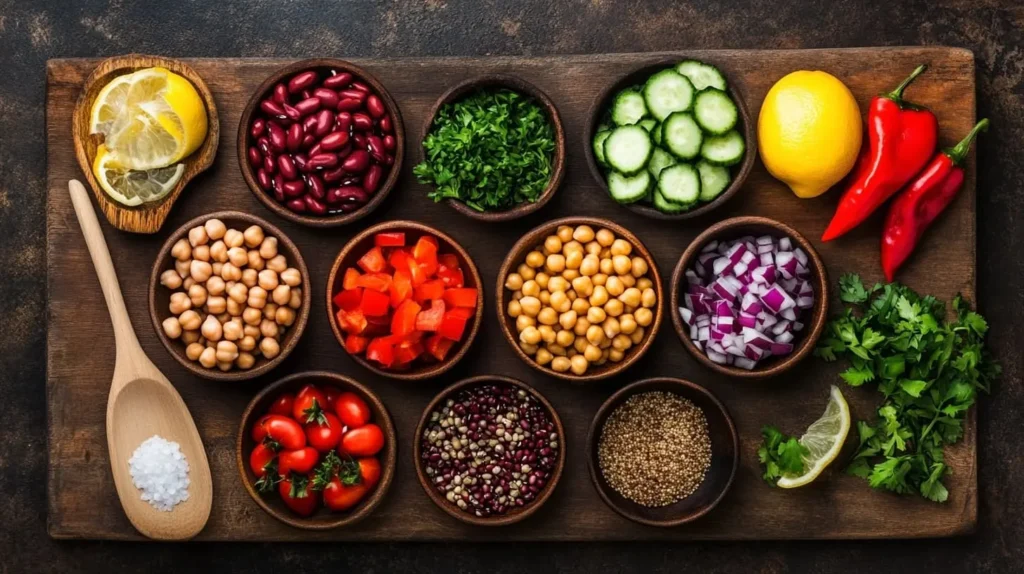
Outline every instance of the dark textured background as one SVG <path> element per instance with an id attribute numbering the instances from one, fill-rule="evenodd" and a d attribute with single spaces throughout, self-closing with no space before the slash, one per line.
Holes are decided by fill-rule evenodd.
<path id="1" fill-rule="evenodd" d="M 34 2 L 0 1 L 0 292 L 0 551 L 0 572 L 167 570 L 217 564 L 223 569 L 246 571 L 348 569 L 359 572 L 424 571 L 580 570 L 591 571 L 667 570 L 797 572 L 853 570 L 1010 572 L 1023 569 L 1024 456 L 1018 413 L 1024 410 L 1022 342 L 1024 338 L 1024 233 L 1020 219 L 1024 214 L 1024 4 L 1018 1 L 978 0 L 959 2 L 944 0 L 789 2 L 726 0 L 679 3 L 602 0 L 510 2 L 496 0 L 360 2 L 210 2 L 199 0 L 170 3 L 89 0 Z M 45 149 L 43 127 L 45 60 L 61 56 L 105 56 L 132 51 L 181 56 L 380 56 L 587 53 L 703 48 L 812 48 L 904 44 L 940 44 L 970 48 L 976 55 L 979 115 L 992 118 L 994 126 L 978 145 L 978 255 L 980 308 L 991 320 L 990 342 L 1006 373 L 994 396 L 980 404 L 980 527 L 974 536 L 950 540 L 898 542 L 717 544 L 403 545 L 156 545 L 51 541 L 46 535 L 44 374 L 45 316 Z"/>

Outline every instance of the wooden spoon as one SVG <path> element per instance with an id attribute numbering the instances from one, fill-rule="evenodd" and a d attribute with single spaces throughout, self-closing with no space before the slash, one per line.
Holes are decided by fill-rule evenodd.
<path id="1" fill-rule="evenodd" d="M 203 529 L 210 514 L 212 502 L 212 483 L 208 460 L 199 434 L 185 403 L 169 381 L 146 356 L 134 333 L 119 286 L 108 248 L 87 191 L 79 181 L 72 179 L 69 183 L 70 194 L 111 316 L 115 335 L 116 355 L 115 368 L 107 405 L 106 432 L 114 484 L 126 515 L 137 531 L 150 538 L 164 540 L 180 540 L 192 538 Z M 142 500 L 129 472 L 128 461 L 135 449 L 153 434 L 178 443 L 189 464 L 189 499 L 177 505 L 169 512 L 159 510 Z"/>

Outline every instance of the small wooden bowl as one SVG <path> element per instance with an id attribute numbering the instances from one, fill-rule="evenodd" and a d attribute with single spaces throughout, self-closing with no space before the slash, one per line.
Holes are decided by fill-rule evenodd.
<path id="1" fill-rule="evenodd" d="M 529 231 L 511 248 L 498 273 L 496 283 L 496 309 L 503 334 L 517 355 L 527 364 L 542 373 L 575 383 L 584 383 L 602 380 L 619 374 L 641 358 L 651 347 L 662 322 L 664 293 L 659 271 L 653 256 L 640 239 L 627 229 L 607 219 L 580 216 L 570 217 L 549 221 Z M 543 242 L 544 238 L 555 233 L 558 227 L 564 225 L 573 227 L 586 224 L 596 231 L 604 227 L 614 232 L 617 237 L 627 240 L 633 247 L 633 254 L 642 256 L 649 265 L 648 277 L 652 280 L 657 297 L 653 322 L 647 327 L 643 341 L 628 351 L 626 357 L 618 363 L 607 362 L 601 366 L 591 366 L 584 375 L 576 375 L 570 372 L 560 373 L 539 364 L 520 348 L 514 319 L 506 313 L 510 293 L 505 287 L 505 278 L 524 261 L 528 253 Z"/>
<path id="2" fill-rule="evenodd" d="M 590 476 L 599 495 L 610 508 L 626 518 L 645 525 L 664 527 L 678 526 L 696 520 L 711 511 L 725 496 L 733 482 L 739 462 L 739 441 L 737 432 L 728 410 L 711 392 L 701 386 L 686 380 L 664 377 L 641 380 L 622 388 L 605 401 L 598 410 L 590 426 L 587 445 L 587 460 Z M 599 465 L 598 450 L 603 427 L 611 414 L 630 397 L 636 394 L 656 391 L 672 393 L 689 400 L 704 412 L 712 445 L 712 460 L 704 480 L 693 494 L 671 505 L 655 508 L 643 506 L 624 497 L 611 487 L 605 479 Z"/>
<path id="3" fill-rule="evenodd" d="M 407 246 L 412 246 L 422 235 L 432 235 L 439 240 L 439 254 L 454 252 L 464 273 L 465 286 L 477 289 L 478 295 L 477 306 L 473 321 L 463 340 L 458 343 L 454 353 L 449 355 L 443 362 L 426 364 L 407 371 L 386 370 L 377 366 L 360 355 L 348 355 L 354 360 L 367 369 L 382 376 L 405 381 L 421 381 L 441 375 L 449 370 L 466 355 L 479 330 L 483 315 L 483 285 L 478 269 L 467 251 L 452 237 L 428 225 L 409 220 L 397 220 L 379 223 L 364 230 L 346 243 L 335 259 L 327 280 L 326 295 L 326 308 L 331 328 L 340 346 L 344 349 L 345 333 L 338 324 L 335 314 L 337 310 L 332 298 L 342 287 L 345 268 L 355 267 L 360 257 L 374 245 L 374 235 L 384 232 L 405 232 Z"/>
<path id="4" fill-rule="evenodd" d="M 646 204 L 627 204 L 623 207 L 650 218 L 664 220 L 684 220 L 699 217 L 721 206 L 737 193 L 747 178 L 755 162 L 757 154 L 756 122 L 752 121 L 745 104 L 745 98 L 732 81 L 728 83 L 727 92 L 739 110 L 739 127 L 743 131 L 746 148 L 746 152 L 743 161 L 739 164 L 730 168 L 733 173 L 733 178 L 728 188 L 712 201 L 690 210 L 676 214 L 664 213 Z M 594 155 L 592 142 L 598 126 L 604 117 L 614 95 L 624 88 L 643 83 L 654 73 L 673 66 L 683 60 L 679 58 L 645 66 L 630 73 L 604 89 L 594 101 L 589 112 L 584 133 L 584 153 L 591 173 L 594 179 L 605 192 L 609 192 L 604 169 L 598 164 Z"/>
<path id="5" fill-rule="evenodd" d="M 336 373 L 321 371 L 310 371 L 289 375 L 264 388 L 250 401 L 243 414 L 236 441 L 235 454 L 241 480 L 252 499 L 266 512 L 276 519 L 293 527 L 308 530 L 327 530 L 355 524 L 368 516 L 378 507 L 385 497 L 395 474 L 398 447 L 396 433 L 389 412 L 376 394 L 367 387 L 348 377 Z M 333 386 L 345 391 L 353 392 L 365 400 L 372 413 L 371 421 L 380 427 L 385 437 L 385 446 L 377 456 L 381 463 L 382 471 L 380 481 L 368 498 L 363 500 L 351 511 L 336 513 L 320 507 L 311 517 L 299 517 L 289 510 L 276 492 L 263 496 L 257 491 L 254 485 L 257 479 L 250 469 L 248 461 L 250 453 L 256 445 L 251 436 L 251 428 L 257 419 L 266 413 L 274 399 L 284 392 L 295 392 L 302 386 L 310 383 L 325 386 Z"/>
<path id="6" fill-rule="evenodd" d="M 462 380 L 446 388 L 433 398 L 424 410 L 414 436 L 413 461 L 420 484 L 433 503 L 446 513 L 462 522 L 475 526 L 505 526 L 519 522 L 534 514 L 550 498 L 561 477 L 565 465 L 566 453 L 565 432 L 561 421 L 556 411 L 547 399 L 531 386 L 517 379 L 496 375 L 483 375 Z M 528 505 L 515 508 L 500 516 L 478 517 L 462 510 L 450 502 L 435 489 L 426 474 L 422 462 L 422 438 L 432 412 L 440 406 L 442 402 L 461 390 L 487 383 L 512 386 L 524 390 L 536 398 L 547 410 L 555 426 L 559 439 L 558 461 L 550 479 L 538 497 Z"/>
<path id="7" fill-rule="evenodd" d="M 170 235 L 160 250 L 151 273 L 149 293 L 149 306 L 152 323 L 158 337 L 168 351 L 180 364 L 194 375 L 212 380 L 235 382 L 249 380 L 265 374 L 280 364 L 293 350 L 304 332 L 308 319 L 311 300 L 311 286 L 309 273 L 297 246 L 278 228 L 258 217 L 237 211 L 220 211 L 200 216 L 184 224 Z M 243 231 L 251 225 L 259 225 L 267 236 L 277 237 L 279 252 L 287 258 L 289 266 L 299 270 L 302 278 L 302 307 L 296 311 L 296 319 L 280 342 L 281 353 L 271 361 L 260 355 L 252 369 L 246 370 L 235 369 L 223 372 L 216 368 L 207 369 L 198 363 L 190 360 L 185 354 L 185 347 L 181 342 L 168 338 L 162 329 L 162 321 L 171 316 L 168 307 L 169 298 L 173 291 L 160 284 L 160 276 L 163 271 L 174 268 L 174 259 L 170 254 L 172 246 L 180 239 L 188 237 L 188 231 L 214 218 L 221 219 L 229 229 L 234 228 Z"/>
<path id="8" fill-rule="evenodd" d="M 99 206 L 109 222 L 116 228 L 124 231 L 149 234 L 158 232 L 185 186 L 194 178 L 212 165 L 219 142 L 219 120 L 217 108 L 211 92 L 203 80 L 190 66 L 179 60 L 155 56 L 131 54 L 106 59 L 97 66 L 85 81 L 83 90 L 74 108 L 72 131 L 76 157 L 80 167 L 96 198 Z M 117 77 L 143 69 L 157 66 L 165 68 L 187 79 L 197 90 L 206 108 L 208 131 L 205 139 L 198 149 L 184 159 L 185 169 L 181 178 L 173 190 L 161 200 L 132 207 L 124 206 L 110 198 L 98 183 L 92 170 L 98 146 L 102 143 L 102 136 L 90 134 L 91 110 L 94 100 L 108 83 Z"/>
<path id="9" fill-rule="evenodd" d="M 329 58 L 315 58 L 295 62 L 280 69 L 265 80 L 254 92 L 243 111 L 238 125 L 237 144 L 237 156 L 242 176 L 252 193 L 267 209 L 288 220 L 306 226 L 321 228 L 335 227 L 349 224 L 365 217 L 381 205 L 399 179 L 405 148 L 405 133 L 400 109 L 391 95 L 379 80 L 364 69 L 344 60 Z M 299 72 L 312 69 L 326 70 L 331 68 L 351 73 L 355 78 L 368 84 L 381 99 L 392 119 L 396 146 L 394 161 L 378 190 L 363 207 L 350 213 L 341 213 L 321 216 L 295 213 L 279 203 L 259 186 L 256 175 L 248 161 L 247 151 L 250 144 L 249 130 L 251 122 L 259 107 L 260 102 L 269 96 L 276 84 Z"/>
<path id="10" fill-rule="evenodd" d="M 699 362 L 720 373 L 734 377 L 749 380 L 764 379 L 778 375 L 790 369 L 811 353 L 825 326 L 830 295 L 827 271 L 817 252 L 809 241 L 794 229 L 780 222 L 767 218 L 755 216 L 743 216 L 720 221 L 708 228 L 693 240 L 679 259 L 672 276 L 670 302 L 672 319 L 677 333 L 686 348 Z M 758 235 L 769 234 L 779 238 L 788 237 L 807 254 L 815 298 L 814 306 L 802 332 L 798 334 L 793 353 L 784 357 L 769 357 L 752 370 L 714 363 L 690 339 L 689 327 L 684 324 L 677 310 L 681 305 L 681 294 L 686 284 L 685 271 L 693 265 L 702 248 L 712 240 L 732 240 L 749 234 Z"/>
<path id="11" fill-rule="evenodd" d="M 506 221 L 521 218 L 540 209 L 552 199 L 559 187 L 563 178 L 565 169 L 565 135 L 561 119 L 555 104 L 544 92 L 534 85 L 516 76 L 497 74 L 489 74 L 465 80 L 446 91 L 433 105 L 426 117 L 421 136 L 421 142 L 425 141 L 432 128 L 434 120 L 442 106 L 456 101 L 478 90 L 488 88 L 504 88 L 529 96 L 538 102 L 546 111 L 554 131 L 555 147 L 552 159 L 552 172 L 547 186 L 535 202 L 522 204 L 504 211 L 480 212 L 455 199 L 449 199 L 445 202 L 459 213 L 478 220 L 488 222 Z M 425 148 L 422 155 L 426 156 Z"/>

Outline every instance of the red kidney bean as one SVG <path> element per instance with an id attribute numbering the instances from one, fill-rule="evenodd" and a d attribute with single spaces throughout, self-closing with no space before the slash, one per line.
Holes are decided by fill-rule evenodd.
<path id="1" fill-rule="evenodd" d="M 337 156 L 335 154 L 327 153 L 319 153 L 310 156 L 307 165 L 312 169 L 318 169 L 333 168 L 337 166 L 339 161 Z"/>
<path id="2" fill-rule="evenodd" d="M 344 170 L 341 168 L 337 168 L 335 169 L 327 170 L 323 171 L 322 177 L 325 182 L 330 183 L 335 183 L 341 181 L 345 174 Z"/>
<path id="3" fill-rule="evenodd" d="M 289 151 L 294 152 L 298 150 L 305 136 L 304 130 L 301 123 L 295 123 L 290 126 L 286 134 L 286 144 Z"/>
<path id="4" fill-rule="evenodd" d="M 282 105 L 286 118 L 292 121 L 296 121 L 300 120 L 302 116 L 297 109 L 290 105 L 286 103 Z"/>
<path id="5" fill-rule="evenodd" d="M 314 115 L 308 116 L 303 120 L 302 125 L 305 132 L 309 133 L 313 132 L 317 124 L 319 115 L 315 113 Z"/>
<path id="6" fill-rule="evenodd" d="M 263 158 L 263 169 L 270 175 L 274 175 L 276 172 L 276 168 L 277 168 L 274 156 L 268 155 Z"/>
<path id="7" fill-rule="evenodd" d="M 259 149 L 254 146 L 250 146 L 248 149 L 248 160 L 253 169 L 259 169 L 262 162 L 262 155 Z"/>
<path id="8" fill-rule="evenodd" d="M 394 164 L 394 156 L 390 155 L 385 156 L 383 164 L 390 166 Z"/>
<path id="9" fill-rule="evenodd" d="M 387 115 L 379 119 L 378 125 L 382 132 L 387 133 L 392 133 L 393 126 L 391 116 Z"/>
<path id="10" fill-rule="evenodd" d="M 353 99 L 358 101 L 361 106 L 367 98 L 367 92 L 359 90 L 353 89 L 346 89 L 338 92 L 338 95 L 341 100 L 349 99 Z"/>
<path id="11" fill-rule="evenodd" d="M 337 104 L 340 99 L 338 95 L 335 91 L 323 87 L 319 87 L 312 91 L 313 96 L 320 99 L 323 107 L 333 109 Z"/>
<path id="12" fill-rule="evenodd" d="M 283 106 L 271 99 L 268 99 L 261 101 L 260 106 L 261 110 L 268 115 L 278 118 L 282 118 L 285 117 L 285 112 Z"/>
<path id="13" fill-rule="evenodd" d="M 354 130 L 361 131 L 370 131 L 373 127 L 372 119 L 368 115 L 361 113 L 354 113 L 352 116 L 352 126 Z"/>
<path id="14" fill-rule="evenodd" d="M 342 179 L 339 183 L 339 187 L 343 187 L 350 186 L 360 187 L 361 183 L 360 184 L 361 178 L 357 176 L 350 176 Z"/>
<path id="15" fill-rule="evenodd" d="M 349 85 L 353 78 L 353 74 L 346 72 L 340 72 L 325 78 L 321 83 L 323 87 L 334 90 L 342 88 Z M 332 70 L 332 74 L 337 71 Z"/>
<path id="16" fill-rule="evenodd" d="M 278 191 L 282 191 L 284 182 L 283 178 L 279 173 L 273 177 L 272 181 L 272 185 L 274 189 Z"/>
<path id="17" fill-rule="evenodd" d="M 358 81 L 352 81 L 351 84 L 351 88 L 364 92 L 369 93 L 371 92 L 369 86 L 362 82 Z"/>
<path id="18" fill-rule="evenodd" d="M 368 150 L 375 160 L 382 163 L 386 154 L 383 143 L 380 137 L 376 135 L 371 134 L 366 136 Z"/>
<path id="19" fill-rule="evenodd" d="M 318 215 L 322 215 L 326 213 L 326 206 L 320 201 L 316 198 L 311 195 L 307 195 L 303 197 L 307 208 L 313 213 Z"/>
<path id="20" fill-rule="evenodd" d="M 250 132 L 250 136 L 255 139 L 260 137 L 263 133 L 265 128 L 265 122 L 263 118 L 256 118 L 253 122 L 251 126 Z"/>
<path id="21" fill-rule="evenodd" d="M 314 135 L 317 137 L 322 137 L 331 131 L 332 125 L 334 122 L 334 116 L 331 111 L 326 109 L 321 111 L 316 115 L 317 121 L 314 131 Z"/>
<path id="22" fill-rule="evenodd" d="M 336 107 L 337 111 L 352 111 L 357 110 L 362 108 L 362 103 L 360 100 L 352 98 L 344 98 L 339 101 Z"/>
<path id="23" fill-rule="evenodd" d="M 335 116 L 335 120 L 338 130 L 347 132 L 350 130 L 352 123 L 352 114 L 347 111 L 343 111 L 345 112 L 340 112 Z"/>
<path id="24" fill-rule="evenodd" d="M 383 175 L 383 168 L 379 165 L 371 165 L 367 170 L 362 181 L 362 186 L 366 193 L 371 195 L 377 191 L 380 185 Z"/>
<path id="25" fill-rule="evenodd" d="M 348 132 L 344 131 L 334 131 L 323 137 L 320 141 L 321 148 L 325 151 L 334 151 L 342 147 L 348 143 L 350 138 Z"/>
<path id="26" fill-rule="evenodd" d="M 338 156 L 339 160 L 344 160 L 353 150 L 351 143 L 350 143 L 339 149 L 334 153 Z"/>
<path id="27" fill-rule="evenodd" d="M 288 91 L 292 93 L 296 93 L 311 87 L 318 81 L 318 73 L 314 70 L 308 70 L 295 75 L 289 80 L 288 87 Z"/>
<path id="28" fill-rule="evenodd" d="M 361 208 L 364 204 L 353 202 L 349 203 L 343 203 L 338 207 L 344 213 L 350 213 L 356 211 Z"/>
<path id="29" fill-rule="evenodd" d="M 286 147 L 286 135 L 283 129 L 278 125 L 273 123 L 268 125 L 268 132 L 271 149 L 277 152 L 283 152 Z"/>
<path id="30" fill-rule="evenodd" d="M 359 174 L 366 170 L 370 162 L 370 157 L 369 153 L 361 149 L 356 149 L 346 157 L 341 166 L 346 172 L 350 173 Z"/>
<path id="31" fill-rule="evenodd" d="M 301 141 L 300 146 L 303 149 L 307 149 L 311 147 L 316 141 L 315 137 L 311 134 L 306 134 Z"/>
<path id="32" fill-rule="evenodd" d="M 275 102 L 282 105 L 287 103 L 288 97 L 288 91 L 284 84 L 279 83 L 274 86 L 272 93 L 272 97 Z"/>
<path id="33" fill-rule="evenodd" d="M 327 201 L 332 204 L 341 203 L 354 203 L 363 204 L 367 202 L 369 198 L 364 190 L 355 186 L 343 186 L 328 190 L 327 197 Z"/>
<path id="34" fill-rule="evenodd" d="M 286 207 L 290 210 L 296 213 L 304 213 L 306 210 L 306 205 L 304 201 L 300 198 L 290 200 L 286 203 Z"/>
<path id="35" fill-rule="evenodd" d="M 321 178 L 314 174 L 310 174 L 307 178 L 307 186 L 309 194 L 310 194 L 318 199 L 324 199 L 326 192 L 326 188 Z"/>
<path id="36" fill-rule="evenodd" d="M 295 104 L 294 108 L 299 112 L 301 116 L 306 116 L 320 109 L 322 101 L 316 97 L 310 97 Z"/>
<path id="37" fill-rule="evenodd" d="M 389 152 L 393 152 L 396 148 L 397 142 L 394 136 L 390 135 L 386 135 L 382 140 L 385 149 Z"/>
<path id="38" fill-rule="evenodd" d="M 355 133 L 352 135 L 352 139 L 357 147 L 360 148 L 365 149 L 367 145 L 366 136 L 362 133 Z"/>
<path id="39" fill-rule="evenodd" d="M 293 157 L 293 161 L 296 167 L 302 172 L 308 171 L 308 159 L 305 155 L 301 154 L 296 154 L 291 157 Z"/>
<path id="40" fill-rule="evenodd" d="M 270 191 L 272 188 L 272 183 L 269 174 L 261 168 L 257 172 L 257 180 L 260 187 L 266 191 Z"/>
<path id="41" fill-rule="evenodd" d="M 308 153 L 308 157 L 312 157 L 321 153 L 321 146 L 318 142 L 309 148 Z"/>
<path id="42" fill-rule="evenodd" d="M 301 180 L 294 180 L 290 181 L 285 181 L 282 185 L 282 189 L 286 197 L 298 197 L 302 195 L 306 188 L 306 184 Z"/>
<path id="43" fill-rule="evenodd" d="M 257 145 L 261 151 L 265 154 L 270 153 L 270 142 L 268 136 L 261 136 L 257 141 Z"/>
<path id="44" fill-rule="evenodd" d="M 306 99 L 311 98 L 313 94 L 310 90 L 306 89 L 301 92 L 301 99 Z"/>
<path id="45" fill-rule="evenodd" d="M 277 161 L 278 168 L 282 176 L 287 180 L 296 180 L 298 177 L 298 173 L 294 161 L 290 155 L 284 154 L 278 156 Z"/>
<path id="46" fill-rule="evenodd" d="M 380 118 L 384 116 L 386 112 L 385 106 L 380 98 L 376 94 L 371 94 L 367 97 L 366 104 L 366 108 L 369 114 L 374 118 Z"/>

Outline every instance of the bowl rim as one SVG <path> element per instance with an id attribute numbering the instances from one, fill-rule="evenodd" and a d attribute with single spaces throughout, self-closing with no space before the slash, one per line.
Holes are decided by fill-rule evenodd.
<path id="1" fill-rule="evenodd" d="M 433 503 L 446 513 L 464 523 L 476 526 L 485 526 L 489 527 L 510 525 L 526 519 L 542 507 L 554 492 L 562 476 L 566 460 L 566 434 L 560 418 L 554 406 L 534 387 L 518 379 L 499 375 L 480 375 L 461 380 L 447 387 L 434 396 L 424 408 L 419 420 L 413 440 L 412 459 L 420 485 Z M 551 477 L 539 496 L 528 505 L 511 511 L 503 515 L 483 518 L 462 511 L 443 498 L 430 484 L 420 460 L 422 449 L 421 437 L 431 413 L 442 401 L 459 391 L 486 383 L 506 384 L 523 390 L 534 396 L 549 413 L 559 438 L 559 447 L 558 460 Z"/>
<path id="2" fill-rule="evenodd" d="M 249 189 L 262 205 L 280 217 L 301 225 L 317 228 L 327 228 L 347 225 L 368 216 L 380 206 L 396 185 L 400 175 L 405 152 L 405 130 L 399 106 L 390 93 L 378 79 L 363 68 L 345 60 L 334 58 L 312 58 L 297 61 L 284 66 L 271 74 L 255 89 L 248 100 L 238 123 L 236 154 L 242 176 Z M 317 68 L 336 68 L 353 74 L 354 78 L 368 83 L 384 103 L 391 117 L 396 144 L 394 163 L 377 191 L 366 204 L 353 212 L 321 216 L 294 213 L 276 201 L 261 188 L 256 180 L 254 172 L 247 159 L 249 127 L 259 102 L 283 79 L 296 73 Z"/>
<path id="3" fill-rule="evenodd" d="M 358 244 L 378 233 L 401 229 L 412 229 L 424 234 L 430 234 L 445 243 L 467 261 L 470 273 L 477 286 L 477 306 L 472 325 L 466 337 L 459 344 L 455 354 L 448 357 L 442 362 L 408 371 L 392 371 L 379 368 L 361 356 L 345 353 L 352 359 L 366 369 L 380 376 L 403 381 L 421 381 L 442 375 L 451 369 L 467 354 L 479 331 L 483 318 L 484 300 L 483 296 L 484 288 L 480 273 L 469 252 L 451 236 L 427 224 L 410 220 L 388 220 L 368 227 L 346 242 L 336 256 L 327 278 L 326 289 L 326 310 L 330 327 L 340 347 L 344 350 L 344 342 L 345 336 L 338 325 L 333 310 L 333 288 L 344 261 L 348 257 Z"/>
<path id="4" fill-rule="evenodd" d="M 723 205 L 739 192 L 752 170 L 757 158 L 757 142 L 755 127 L 747 108 L 745 91 L 731 81 L 727 85 L 727 92 L 738 108 L 746 149 L 743 160 L 734 167 L 739 167 L 728 188 L 721 193 L 717 198 L 694 209 L 675 214 L 667 214 L 645 205 L 637 204 L 616 204 L 638 214 L 654 219 L 670 221 L 679 221 L 701 217 Z M 659 70 L 672 67 L 688 58 L 677 57 L 664 59 L 636 67 L 602 89 L 593 101 L 587 113 L 584 131 L 583 150 L 591 176 L 600 188 L 608 195 L 608 186 L 604 175 L 594 156 L 592 141 L 593 136 L 606 108 L 606 101 L 620 90 L 630 84 L 629 80 L 637 76 L 650 75 Z M 722 69 L 718 64 L 712 64 L 717 68 Z M 699 61 L 708 63 L 705 59 Z"/>
<path id="5" fill-rule="evenodd" d="M 790 370 L 813 352 L 815 344 L 823 332 L 827 320 L 830 291 L 827 269 L 817 251 L 806 237 L 790 226 L 770 218 L 758 216 L 739 216 L 720 221 L 706 229 L 693 240 L 679 258 L 672 274 L 670 300 L 672 319 L 676 332 L 689 353 L 705 366 L 719 373 L 744 380 L 754 380 L 771 378 Z M 728 232 L 752 227 L 769 228 L 776 234 L 789 237 L 808 254 L 812 280 L 816 290 L 816 297 L 810 318 L 801 337 L 792 354 L 766 367 L 759 366 L 752 370 L 741 369 L 728 365 L 721 365 L 713 362 L 693 344 L 689 337 L 689 328 L 683 324 L 681 317 L 677 311 L 680 305 L 680 290 L 683 284 L 685 271 L 707 243 L 716 237 Z M 743 232 L 736 232 L 737 238 Z"/>
<path id="6" fill-rule="evenodd" d="M 652 377 L 639 380 L 622 387 L 605 400 L 595 413 L 588 428 L 586 451 L 587 465 L 592 484 L 600 497 L 608 507 L 620 515 L 635 522 L 650 526 L 663 527 L 674 527 L 692 522 L 710 513 L 725 497 L 734 482 L 739 465 L 739 434 L 729 411 L 713 392 L 703 386 L 688 380 L 674 377 Z M 733 445 L 732 463 L 728 478 L 720 491 L 705 508 L 680 518 L 668 520 L 655 520 L 636 515 L 614 503 L 606 492 L 594 454 L 600 434 L 612 408 L 617 406 L 630 396 L 644 392 L 651 387 L 663 384 L 668 384 L 683 388 L 686 392 L 700 394 L 707 398 L 722 414 L 729 432 Z M 685 393 L 677 392 L 682 398 L 687 398 Z"/>
<path id="7" fill-rule="evenodd" d="M 397 436 L 391 416 L 383 402 L 370 388 L 347 376 L 329 371 L 316 370 L 298 372 L 286 376 L 265 387 L 250 400 L 242 414 L 235 445 L 236 462 L 240 477 L 248 493 L 261 509 L 274 518 L 293 527 L 308 530 L 322 531 L 352 525 L 367 517 L 380 505 L 392 484 L 397 465 Z M 249 424 L 255 415 L 255 407 L 266 398 L 306 379 L 326 379 L 330 384 L 346 390 L 354 391 L 369 402 L 381 415 L 381 421 L 372 421 L 382 428 L 387 442 L 391 447 L 381 461 L 382 467 L 381 479 L 372 493 L 354 511 L 338 514 L 337 520 L 316 523 L 307 518 L 288 515 L 270 506 L 256 491 L 250 479 L 246 456 L 243 450 Z"/>
<path id="8" fill-rule="evenodd" d="M 186 222 L 170 234 L 158 251 L 152 267 L 149 284 L 149 313 L 153 327 L 160 341 L 171 356 L 191 373 L 205 379 L 230 382 L 247 381 L 258 377 L 276 368 L 288 357 L 297 345 L 307 326 L 312 297 L 309 271 L 298 247 L 282 230 L 258 216 L 234 210 L 222 210 L 198 216 Z M 163 331 L 156 304 L 157 291 L 161 288 L 160 275 L 169 268 L 163 265 L 166 259 L 173 259 L 170 254 L 171 248 L 180 239 L 187 238 L 189 230 L 202 224 L 211 219 L 220 219 L 227 224 L 229 220 L 242 221 L 250 225 L 258 225 L 264 230 L 265 234 L 276 238 L 278 243 L 293 254 L 289 259 L 289 266 L 299 270 L 305 288 L 302 295 L 302 305 L 297 311 L 296 320 L 281 343 L 281 351 L 278 356 L 248 370 L 233 369 L 226 372 L 215 369 L 207 369 L 188 359 L 184 354 L 184 347 L 177 349 L 178 342 L 170 340 Z"/>
<path id="9" fill-rule="evenodd" d="M 445 203 L 463 215 L 480 221 L 491 222 L 508 221 L 523 217 L 541 209 L 554 197 L 564 179 L 566 158 L 566 137 L 560 114 L 557 107 L 548 95 L 534 84 L 515 75 L 500 73 L 489 73 L 468 78 L 447 89 L 434 103 L 428 111 L 421 129 L 420 140 L 421 162 L 427 154 L 422 144 L 430 133 L 437 114 L 444 105 L 455 101 L 476 90 L 491 87 L 501 87 L 525 94 L 538 102 L 546 111 L 554 131 L 555 147 L 552 158 L 552 169 L 548 184 L 535 202 L 521 204 L 503 211 L 480 212 L 453 198 L 446 199 Z"/>
<path id="10" fill-rule="evenodd" d="M 508 252 L 497 274 L 496 283 L 495 308 L 503 335 L 518 357 L 528 365 L 541 373 L 574 383 L 587 383 L 607 379 L 623 372 L 644 356 L 652 346 L 663 321 L 664 312 L 664 290 L 658 266 L 653 255 L 639 238 L 625 227 L 607 219 L 588 216 L 570 216 L 548 221 L 524 233 Z M 575 375 L 570 372 L 560 373 L 537 363 L 520 348 L 506 313 L 507 300 L 505 278 L 514 267 L 522 262 L 521 258 L 513 256 L 535 246 L 545 233 L 552 232 L 562 225 L 572 226 L 589 225 L 595 229 L 608 228 L 620 237 L 630 242 L 632 246 L 648 263 L 648 277 L 652 280 L 657 298 L 652 325 L 647 327 L 643 341 L 629 351 L 620 363 L 609 363 L 583 375 Z"/>

